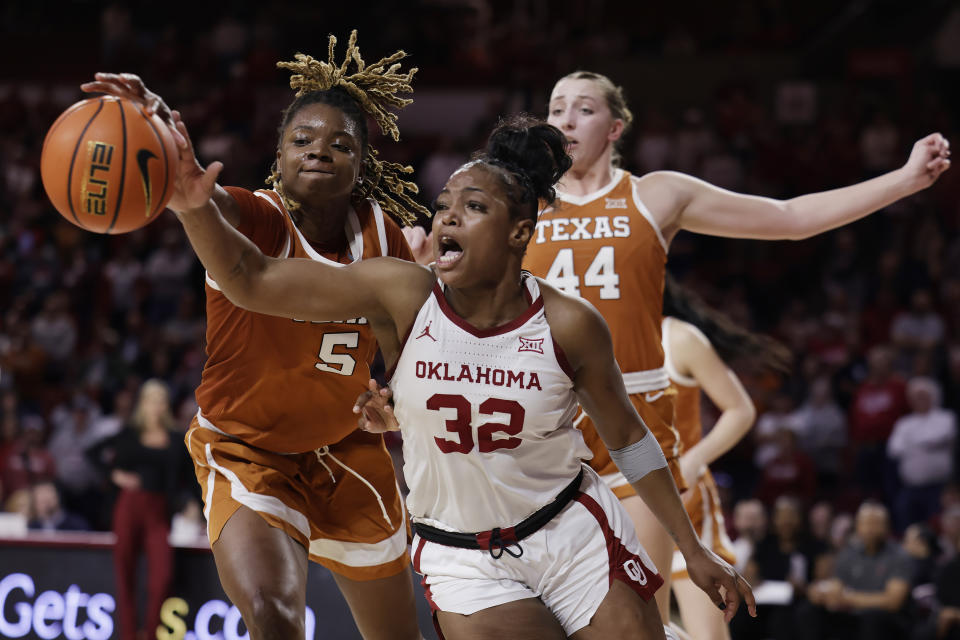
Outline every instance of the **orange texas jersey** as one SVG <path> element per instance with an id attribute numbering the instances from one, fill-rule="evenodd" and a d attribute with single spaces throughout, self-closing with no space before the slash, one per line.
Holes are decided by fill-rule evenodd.
<path id="1" fill-rule="evenodd" d="M 365 318 L 346 318 L 338 322 L 314 322 L 264 315 L 237 308 L 226 298 L 207 275 L 207 360 L 197 394 L 200 423 L 265 450 L 281 453 L 305 452 L 339 441 L 357 427 L 352 408 L 355 398 L 367 388 L 369 368 L 378 346 Z M 238 230 L 257 244 L 269 256 L 306 258 L 330 264 L 349 263 L 351 258 L 320 254 L 297 229 L 276 192 L 228 188 L 243 213 Z M 412 255 L 397 225 L 384 215 L 373 200 L 363 201 L 348 217 L 345 226 L 351 257 L 363 259 L 386 255 L 412 260 Z"/>
<path id="2" fill-rule="evenodd" d="M 677 391 L 675 403 L 674 425 L 679 434 L 684 450 L 688 450 L 699 442 L 702 438 L 702 428 L 700 411 L 701 393 L 701 387 L 695 378 L 681 374 L 678 370 L 670 348 L 671 334 L 681 321 L 671 317 L 665 317 L 662 322 L 662 340 L 665 356 L 665 366 L 672 384 Z M 695 325 L 684 323 L 689 330 L 699 334 L 704 341 L 710 342 Z"/>
<path id="3" fill-rule="evenodd" d="M 700 411 L 700 402 L 701 390 L 699 386 L 688 386 L 673 380 L 673 384 L 676 389 L 674 425 L 679 434 L 684 450 L 688 450 L 698 443 L 702 438 L 702 431 Z"/>
<path id="4" fill-rule="evenodd" d="M 649 211 L 636 195 L 631 174 L 617 168 L 610 184 L 594 193 L 579 197 L 558 192 L 558 200 L 540 214 L 535 233 L 527 249 L 525 268 L 566 293 L 583 297 L 595 306 L 604 317 L 612 333 L 615 356 L 624 373 L 651 371 L 652 377 L 636 391 L 648 391 L 669 386 L 665 375 L 653 375 L 652 371 L 663 368 L 663 352 L 660 339 L 662 303 L 666 258 L 666 244 Z"/>

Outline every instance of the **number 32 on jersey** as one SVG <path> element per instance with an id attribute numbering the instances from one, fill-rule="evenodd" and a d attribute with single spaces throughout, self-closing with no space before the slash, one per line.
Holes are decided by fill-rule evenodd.
<path id="1" fill-rule="evenodd" d="M 583 287 L 599 287 L 599 299 L 620 299 L 620 293 L 619 284 L 620 278 L 615 269 L 615 254 L 613 246 L 604 246 L 599 249 L 584 274 Z M 581 284 L 574 260 L 573 248 L 563 248 L 558 251 L 557 255 L 544 279 L 551 285 L 570 295 L 581 296 L 580 289 Z"/>
<path id="2" fill-rule="evenodd" d="M 482 453 L 488 453 L 501 449 L 512 449 L 518 447 L 522 441 L 517 435 L 522 431 L 526 411 L 517 401 L 494 398 L 489 398 L 480 403 L 478 414 L 485 415 L 503 414 L 509 417 L 508 425 L 489 422 L 476 427 L 477 437 L 473 438 L 475 426 L 471 423 L 472 407 L 470 401 L 461 395 L 436 393 L 428 399 L 426 405 L 428 410 L 441 412 L 445 410 L 454 410 L 454 416 L 445 420 L 446 431 L 457 435 L 456 439 L 435 437 L 435 441 L 440 450 L 445 454 L 457 453 L 468 454 L 476 447 Z"/>

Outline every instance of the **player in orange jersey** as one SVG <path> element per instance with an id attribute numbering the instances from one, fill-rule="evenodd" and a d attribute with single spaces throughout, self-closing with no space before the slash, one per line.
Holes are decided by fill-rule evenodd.
<path id="1" fill-rule="evenodd" d="M 209 537 L 224 590 L 240 610 L 252 638 L 303 638 L 308 559 L 329 567 L 365 639 L 418 639 L 405 516 L 391 461 L 381 436 L 358 431 L 350 402 L 365 389 L 377 345 L 367 318 L 357 317 L 319 323 L 256 314 L 233 305 L 207 275 L 207 359 L 197 397 L 200 409 L 185 439 L 204 495 Z M 296 62 L 279 64 L 295 73 L 290 81 L 298 96 L 283 114 L 271 191 L 216 187 L 213 196 L 226 221 L 270 256 L 299 258 L 338 267 L 381 255 L 412 259 L 398 227 L 382 211 L 412 219 L 397 200 L 415 206 L 404 191 L 416 188 L 399 178 L 399 166 L 379 162 L 367 142 L 367 116 L 375 118 L 384 132 L 397 140 L 396 117 L 387 110 L 408 103 L 396 94 L 409 91 L 413 72 L 399 73 L 400 52 L 364 68 L 352 33 L 346 57 L 360 67 L 351 75 L 332 59 L 335 40 L 331 37 L 329 63 L 298 54 Z M 172 123 L 175 114 L 135 76 L 102 74 L 82 88 L 127 96 L 145 103 Z M 170 206 L 176 209 L 183 198 L 182 178 Z M 195 160 L 185 174 L 203 172 Z"/>
<path id="2" fill-rule="evenodd" d="M 560 181 L 557 203 L 541 212 L 536 232 L 526 254 L 525 267 L 565 292 L 588 299 L 605 317 L 613 335 L 615 352 L 632 400 L 646 423 L 657 436 L 681 489 L 683 481 L 678 462 L 681 449 L 673 422 L 673 394 L 664 365 L 660 331 L 664 271 L 670 240 L 682 229 L 709 235 L 763 239 L 802 239 L 854 221 L 931 185 L 950 165 L 948 140 L 936 132 L 916 142 L 904 167 L 857 185 L 783 200 L 735 194 L 678 172 L 660 171 L 636 177 L 616 167 L 616 145 L 633 118 L 618 87 L 601 74 L 579 71 L 559 79 L 550 96 L 548 121 L 565 133 L 574 165 Z M 641 541 L 657 566 L 669 566 L 674 543 L 620 477 L 586 416 L 580 424 L 595 455 L 592 463 L 621 497 L 636 524 Z M 668 608 L 667 590 L 657 594 L 663 615 Z"/>
<path id="3" fill-rule="evenodd" d="M 737 444 L 749 430 L 755 420 L 755 409 L 749 396 L 727 363 L 738 357 L 748 358 L 760 365 L 781 372 L 789 371 L 790 354 L 784 346 L 770 338 L 753 334 L 733 324 L 729 318 L 709 307 L 695 294 L 673 280 L 668 274 L 665 283 L 663 306 L 663 343 L 666 369 L 673 385 L 677 389 L 675 422 L 684 450 L 678 462 L 688 489 L 682 496 L 686 510 L 703 544 L 732 565 L 735 561 L 732 544 L 726 534 L 719 495 L 708 466 Z M 672 587 L 678 603 L 684 628 L 690 637 L 705 640 L 729 639 L 730 635 L 722 614 L 689 579 L 682 555 L 674 552 L 672 571 Z M 722 413 L 708 434 L 703 438 L 700 416 L 700 399 L 701 389 Z"/>

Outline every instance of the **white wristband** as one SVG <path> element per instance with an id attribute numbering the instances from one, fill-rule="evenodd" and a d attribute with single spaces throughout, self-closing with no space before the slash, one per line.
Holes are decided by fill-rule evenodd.
<path id="1" fill-rule="evenodd" d="M 640 440 L 623 448 L 609 451 L 612 459 L 628 482 L 633 483 L 641 479 L 652 471 L 666 467 L 667 463 L 661 447 L 649 429 L 646 435 Z"/>

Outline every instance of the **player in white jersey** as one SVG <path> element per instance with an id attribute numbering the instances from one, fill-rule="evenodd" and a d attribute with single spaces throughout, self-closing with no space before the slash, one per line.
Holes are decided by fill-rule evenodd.
<path id="1" fill-rule="evenodd" d="M 661 579 L 649 562 L 615 496 L 579 460 L 585 449 L 571 422 L 577 401 L 590 413 L 626 478 L 674 537 L 687 562 L 689 576 L 731 617 L 743 597 L 754 613 L 753 593 L 742 577 L 700 543 L 683 508 L 662 452 L 627 399 L 604 321 L 591 306 L 521 274 L 521 258 L 534 229 L 538 198 L 552 199 L 552 186 L 570 163 L 559 130 L 530 118 L 498 126 L 485 153 L 455 172 L 439 196 L 433 226 L 438 259 L 433 269 L 385 257 L 339 266 L 305 260 L 268 258 L 224 221 L 210 195 L 221 165 L 181 172 L 177 179 L 186 205 L 176 212 L 204 266 L 233 303 L 256 312 L 314 320 L 367 317 L 389 365 L 396 366 L 397 414 L 404 415 L 411 514 L 418 522 L 414 562 L 424 574 L 440 630 L 448 638 L 664 638 L 664 632 L 652 596 Z M 177 129 L 186 140 L 186 127 L 178 120 Z"/>

